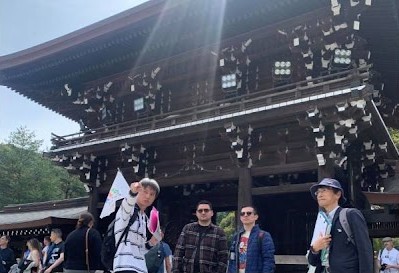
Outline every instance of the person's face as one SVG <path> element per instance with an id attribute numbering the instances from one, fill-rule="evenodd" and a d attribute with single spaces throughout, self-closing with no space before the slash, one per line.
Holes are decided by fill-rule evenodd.
<path id="1" fill-rule="evenodd" d="M 338 202 L 341 196 L 341 192 L 339 191 L 336 193 L 334 193 L 333 189 L 330 187 L 321 187 L 317 189 L 316 193 L 318 204 L 320 207 L 325 208 L 329 208 L 333 206 L 338 205 Z"/>
<path id="2" fill-rule="evenodd" d="M 58 238 L 56 233 L 52 232 L 51 231 L 50 238 L 51 242 L 55 242 L 57 239 Z"/>
<path id="3" fill-rule="evenodd" d="M 389 250 L 391 250 L 393 247 L 393 241 L 386 241 L 388 242 L 384 242 L 384 247 L 388 249 Z"/>
<path id="4" fill-rule="evenodd" d="M 7 246 L 8 245 L 8 241 L 6 236 L 1 236 L 0 239 L 0 246 Z"/>
<path id="5" fill-rule="evenodd" d="M 29 250 L 32 250 L 32 247 L 30 243 L 28 241 L 26 245 Z"/>
<path id="6" fill-rule="evenodd" d="M 156 190 L 149 186 L 145 187 L 144 187 L 140 190 L 139 191 L 137 197 L 137 203 L 141 209 L 145 209 L 150 206 L 151 206 L 154 201 L 156 197 Z"/>
<path id="7" fill-rule="evenodd" d="M 243 207 L 240 212 L 240 219 L 242 223 L 242 224 L 246 225 L 250 224 L 254 224 L 258 218 L 258 215 L 257 215 L 252 207 Z"/>
<path id="8" fill-rule="evenodd" d="M 44 238 L 43 243 L 45 246 L 46 246 L 50 244 L 50 241 L 49 241 L 45 239 Z"/>
<path id="9" fill-rule="evenodd" d="M 197 207 L 196 214 L 196 215 L 199 221 L 202 222 L 206 222 L 210 221 L 213 215 L 213 211 L 208 204 L 201 204 Z"/>

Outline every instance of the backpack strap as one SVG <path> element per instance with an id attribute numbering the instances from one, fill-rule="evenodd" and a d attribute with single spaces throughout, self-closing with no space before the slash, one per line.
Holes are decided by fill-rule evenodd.
<path id="1" fill-rule="evenodd" d="M 350 209 L 348 208 L 342 208 L 339 213 L 339 219 L 340 223 L 346 234 L 348 238 L 347 237 L 348 242 L 353 243 L 351 244 L 356 245 L 353 235 L 352 230 L 348 221 L 348 217 L 347 216 Z"/>
<path id="2" fill-rule="evenodd" d="M 128 232 L 129 231 L 131 226 L 138 217 L 138 213 L 139 209 L 137 205 L 134 208 L 134 210 L 132 216 L 131 216 L 127 225 L 121 235 L 116 246 L 116 248 L 117 250 L 119 246 L 123 239 L 123 237 L 125 237 L 124 240 L 126 244 Z"/>
<path id="3" fill-rule="evenodd" d="M 265 232 L 266 231 L 260 230 L 258 234 L 258 246 L 260 250 L 260 253 L 263 254 L 263 240 L 265 233 Z M 261 255 L 262 257 L 264 256 L 262 255 Z"/>

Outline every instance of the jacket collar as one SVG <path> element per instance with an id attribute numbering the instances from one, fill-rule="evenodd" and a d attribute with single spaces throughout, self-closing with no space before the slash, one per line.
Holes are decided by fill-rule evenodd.
<path id="1" fill-rule="evenodd" d="M 251 230 L 250 234 L 252 234 L 252 233 L 260 230 L 260 228 L 258 224 L 255 224 L 255 225 Z M 241 227 L 239 233 L 240 234 L 244 233 L 245 231 L 243 227 Z"/>
<path id="2" fill-rule="evenodd" d="M 340 211 L 342 210 L 342 207 L 338 207 L 334 215 L 332 222 L 333 224 L 338 220 Z"/>

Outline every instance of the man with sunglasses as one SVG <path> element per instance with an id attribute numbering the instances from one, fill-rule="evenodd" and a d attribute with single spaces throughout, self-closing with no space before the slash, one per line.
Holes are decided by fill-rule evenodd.
<path id="1" fill-rule="evenodd" d="M 321 215 L 320 221 L 316 223 L 314 235 L 311 243 L 308 260 L 311 265 L 317 267 L 315 272 L 332 273 L 337 273 L 341 272 L 350 273 L 373 273 L 373 252 L 365 219 L 359 210 L 355 209 L 351 209 L 347 211 L 347 220 L 352 232 L 353 242 L 348 237 L 339 218 L 342 209 L 339 205 L 339 201 L 345 202 L 344 192 L 340 184 L 337 180 L 329 178 L 325 178 L 318 184 L 313 185 L 310 189 L 311 195 L 318 203 L 320 210 L 319 215 Z"/>
<path id="2" fill-rule="evenodd" d="M 275 271 L 275 264 L 274 255 L 275 249 L 271 234 L 260 229 L 256 222 L 258 219 L 258 214 L 256 208 L 253 206 L 243 206 L 240 211 L 240 220 L 243 226 L 241 230 L 233 236 L 233 238 L 230 250 L 230 255 L 228 269 L 228 273 L 270 273 Z"/>
<path id="3" fill-rule="evenodd" d="M 173 273 L 226 273 L 228 252 L 226 236 L 222 228 L 212 224 L 211 219 L 214 214 L 212 209 L 212 205 L 209 201 L 203 200 L 196 205 L 196 214 L 198 221 L 196 222 L 185 225 L 179 237 L 175 250 L 173 261 Z"/>

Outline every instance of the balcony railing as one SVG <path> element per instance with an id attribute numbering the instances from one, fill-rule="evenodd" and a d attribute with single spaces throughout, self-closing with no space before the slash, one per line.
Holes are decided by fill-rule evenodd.
<path id="1" fill-rule="evenodd" d="M 308 81 L 303 81 L 243 95 L 206 104 L 148 117 L 90 130 L 63 136 L 58 136 L 53 134 L 52 139 L 53 146 L 52 150 L 56 152 L 64 147 L 80 145 L 90 142 L 109 139 L 126 135 L 154 130 L 156 131 L 168 127 L 175 126 L 176 129 L 180 125 L 198 121 L 205 120 L 236 113 L 242 111 L 249 111 L 261 107 L 278 104 L 303 98 L 321 95 L 329 92 L 363 84 L 368 79 L 370 66 L 359 69 L 349 70 L 325 76 Z"/>

